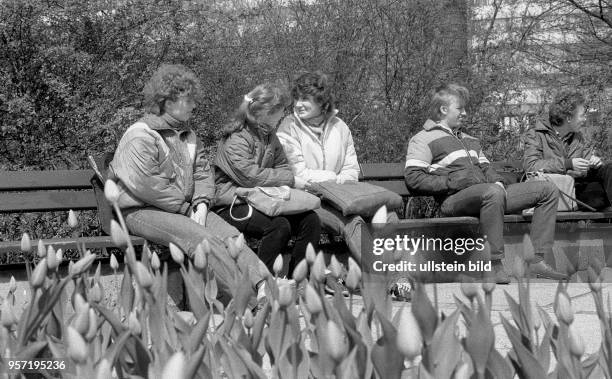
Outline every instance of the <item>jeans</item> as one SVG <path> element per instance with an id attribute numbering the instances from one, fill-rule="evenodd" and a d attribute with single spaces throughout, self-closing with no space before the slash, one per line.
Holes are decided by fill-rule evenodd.
<path id="1" fill-rule="evenodd" d="M 533 181 L 509 185 L 505 190 L 497 184 L 489 183 L 473 185 L 446 198 L 441 205 L 441 213 L 447 216 L 479 216 L 481 232 L 486 236 L 491 248 L 491 260 L 500 260 L 503 256 L 504 243 L 503 239 L 504 213 L 517 213 L 526 208 L 535 207 L 531 227 L 530 234 L 535 252 L 538 256 L 536 260 L 541 260 L 543 255 L 552 253 L 554 238 L 559 191 L 553 183 L 542 181 Z"/>
<path id="2" fill-rule="evenodd" d="M 150 207 L 137 209 L 128 209 L 123 212 L 126 224 L 130 232 L 135 235 L 140 236 L 152 242 L 168 246 L 170 242 L 181 248 L 187 255 L 191 257 L 197 245 L 204 239 L 208 240 L 212 248 L 212 252 L 208 257 L 208 264 L 214 273 L 216 278 L 220 294 L 231 297 L 230 287 L 235 277 L 241 278 L 241 274 L 248 272 L 250 281 L 254 289 L 258 283 L 264 279 L 259 269 L 260 261 L 256 254 L 246 245 L 242 248 L 236 263 L 229 253 L 224 242 L 225 238 L 238 236 L 240 232 L 228 224 L 212 211 L 208 213 L 205 227 L 201 225 L 184 215 L 166 212 L 156 208 Z"/>
<path id="3" fill-rule="evenodd" d="M 319 218 L 315 212 L 309 211 L 293 215 L 285 215 L 273 217 L 268 216 L 253 208 L 251 217 L 242 221 L 233 220 L 228 208 L 219 211 L 219 216 L 246 235 L 261 239 L 257 254 L 270 271 L 277 256 L 283 253 L 293 233 L 297 236 L 291 254 L 291 260 L 289 264 L 289 274 L 291 275 L 295 267 L 305 256 L 305 252 L 309 242 L 317 249 L 320 236 L 321 226 Z M 232 214 L 237 218 L 244 218 L 248 213 L 249 205 L 243 204 L 232 207 Z"/>
<path id="4" fill-rule="evenodd" d="M 585 177 L 575 178 L 576 195 L 577 199 L 596 209 L 603 208 L 612 205 L 612 162 L 608 162 L 597 168 L 590 169 Z"/>
<path id="5" fill-rule="evenodd" d="M 332 233 L 343 237 L 352 256 L 357 263 L 361 263 L 362 251 L 362 231 L 367 231 L 365 224 L 365 220 L 360 216 L 355 215 L 345 216 L 338 210 L 326 203 L 322 203 L 320 208 L 315 210 L 321 221 L 321 225 L 323 229 Z M 399 222 L 399 218 L 395 212 L 388 212 L 387 217 L 387 223 Z"/>

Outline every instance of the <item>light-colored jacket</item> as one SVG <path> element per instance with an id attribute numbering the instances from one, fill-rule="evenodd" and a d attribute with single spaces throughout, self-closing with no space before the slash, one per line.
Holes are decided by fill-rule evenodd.
<path id="1" fill-rule="evenodd" d="M 129 128 L 122 136 L 109 167 L 109 178 L 117 180 L 120 191 L 119 204 L 120 208 L 153 206 L 171 213 L 189 214 L 192 208 L 203 202 L 211 206 L 215 196 L 214 174 L 205 156 L 203 145 L 193 130 L 174 127 L 164 118 L 152 115 L 147 115 Z"/>
<path id="2" fill-rule="evenodd" d="M 338 111 L 334 111 L 324 125 L 320 139 L 296 114 L 286 117 L 281 124 L 277 132 L 278 137 L 283 147 L 295 176 L 299 177 L 307 181 L 318 182 L 333 180 L 339 177 L 345 180 L 357 180 L 360 170 L 350 129 L 341 119 L 335 116 Z"/>

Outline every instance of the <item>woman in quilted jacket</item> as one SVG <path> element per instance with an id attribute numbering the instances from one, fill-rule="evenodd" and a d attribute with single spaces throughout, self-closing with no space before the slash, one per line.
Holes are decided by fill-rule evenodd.
<path id="1" fill-rule="evenodd" d="M 207 260 L 215 274 L 221 295 L 229 295 L 231 284 L 237 274 L 248 275 L 254 289 L 261 287 L 264 278 L 260 270 L 260 261 L 252 250 L 243 245 L 236 263 L 230 255 L 226 244 L 230 238 L 239 236 L 240 232 L 215 214 L 208 211 L 215 201 L 214 172 L 205 157 L 204 147 L 194 131 L 187 124 L 196 105 L 195 101 L 199 93 L 199 82 L 193 72 L 181 65 L 162 65 L 145 85 L 144 94 L 147 114 L 127 129 L 120 141 L 108 170 L 108 178 L 117 182 L 120 192 L 118 202 L 123 212 L 130 233 L 143 237 L 147 240 L 164 245 L 175 244 L 191 257 L 199 244 L 206 239 L 213 249 Z"/>
<path id="2" fill-rule="evenodd" d="M 309 242 L 316 248 L 320 235 L 320 223 L 317 214 L 311 210 L 299 214 L 270 217 L 245 204 L 236 204 L 230 209 L 237 188 L 288 186 L 303 189 L 306 182 L 292 173 L 282 147 L 276 135 L 276 128 L 289 102 L 289 97 L 281 87 L 273 84 L 264 84 L 256 87 L 245 96 L 233 119 L 224 129 L 214 162 L 215 167 L 218 214 L 246 235 L 262 239 L 257 254 L 270 270 L 277 256 L 282 253 L 293 234 L 297 235 L 292 250 L 292 258 L 289 265 L 289 273 L 293 273 L 293 268 L 305 255 L 306 248 Z M 251 210 L 251 216 L 247 217 Z"/>

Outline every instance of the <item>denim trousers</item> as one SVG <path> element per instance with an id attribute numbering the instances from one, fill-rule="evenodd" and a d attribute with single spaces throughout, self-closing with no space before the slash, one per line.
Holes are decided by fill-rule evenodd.
<path id="1" fill-rule="evenodd" d="M 362 251 L 362 243 L 367 243 L 372 239 L 367 236 L 362 236 L 363 231 L 369 232 L 365 225 L 366 221 L 360 216 L 356 215 L 344 216 L 341 211 L 336 209 L 327 203 L 322 202 L 321 207 L 315 210 L 321 221 L 321 225 L 322 229 L 334 235 L 342 236 L 346 243 L 350 253 L 357 263 L 361 263 Z M 387 223 L 394 223 L 399 221 L 397 214 L 392 211 L 387 213 Z"/>
<path id="2" fill-rule="evenodd" d="M 312 211 L 308 211 L 297 214 L 272 217 L 268 216 L 253 208 L 251 217 L 245 220 L 239 221 L 232 219 L 228 208 L 219 211 L 219 215 L 231 225 L 251 237 L 260 238 L 260 243 L 258 251 L 258 256 L 271 272 L 275 260 L 279 254 L 283 254 L 292 235 L 296 236 L 291 253 L 291 259 L 289 263 L 289 276 L 295 267 L 304 257 L 309 242 L 317 249 L 320 236 L 321 226 L 317 214 Z M 232 215 L 237 218 L 243 218 L 248 214 L 249 206 L 245 204 L 232 207 Z"/>
<path id="3" fill-rule="evenodd" d="M 260 261 L 256 254 L 245 244 L 236 261 L 231 257 L 224 241 L 228 237 L 235 237 L 241 234 L 238 230 L 227 223 L 215 213 L 209 212 L 207 216 L 206 225 L 203 226 L 184 215 L 166 212 L 154 207 L 124 210 L 125 221 L 130 233 L 144 238 L 152 242 L 167 246 L 172 243 L 181 248 L 191 258 L 196 246 L 206 239 L 210 242 L 212 252 L 208 257 L 208 264 L 216 278 L 220 295 L 231 297 L 230 287 L 235 278 L 241 278 L 247 271 L 253 288 L 265 278 L 260 271 Z"/>
<path id="4" fill-rule="evenodd" d="M 554 238 L 559 191 L 553 183 L 542 181 L 533 181 L 509 185 L 505 190 L 497 184 L 487 183 L 474 185 L 460 191 L 446 198 L 441 205 L 441 213 L 446 216 L 474 216 L 479 217 L 481 231 L 488 241 L 491 248 L 491 260 L 502 260 L 504 248 L 503 233 L 505 213 L 511 214 L 518 213 L 524 209 L 535 207 L 530 230 L 530 235 L 535 252 L 537 261 L 541 260 L 544 255 L 552 253 Z"/>

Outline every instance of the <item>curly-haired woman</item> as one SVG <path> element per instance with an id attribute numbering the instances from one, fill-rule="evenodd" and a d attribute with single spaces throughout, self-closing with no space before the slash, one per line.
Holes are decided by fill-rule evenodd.
<path id="1" fill-rule="evenodd" d="M 320 234 L 320 224 L 318 216 L 311 210 L 299 214 L 270 217 L 253 208 L 251 217 L 241 221 L 249 212 L 249 206 L 245 204 L 234 206 L 230 215 L 230 209 L 237 187 L 278 186 L 286 185 L 291 187 L 304 188 L 306 181 L 294 177 L 275 132 L 289 99 L 281 87 L 265 83 L 256 87 L 245 96 L 232 121 L 225 127 L 215 161 L 219 215 L 247 235 L 261 239 L 258 255 L 268 268 L 271 268 L 276 257 L 283 252 L 292 234 L 296 235 L 289 267 L 289 273 L 293 273 L 293 267 L 304 257 L 307 244 L 312 243 L 316 248 Z"/>
<path id="2" fill-rule="evenodd" d="M 239 232 L 209 210 L 215 200 L 214 172 L 205 158 L 203 145 L 193 130 L 188 127 L 187 122 L 192 116 L 200 90 L 199 82 L 193 72 L 181 65 L 162 65 L 145 85 L 144 94 L 147 114 L 126 130 L 119 143 L 109 167 L 109 178 L 116 180 L 121 193 L 119 204 L 123 211 L 129 231 L 150 241 L 165 245 L 172 243 L 180 247 L 190 257 L 196 248 L 206 238 L 213 249 L 207 261 L 215 274 L 222 294 L 229 294 L 229 285 L 237 273 L 248 274 L 254 289 L 264 280 L 259 270 L 260 261 L 248 247 L 243 247 L 236 264 L 229 254 L 224 238 L 238 236 Z"/>

